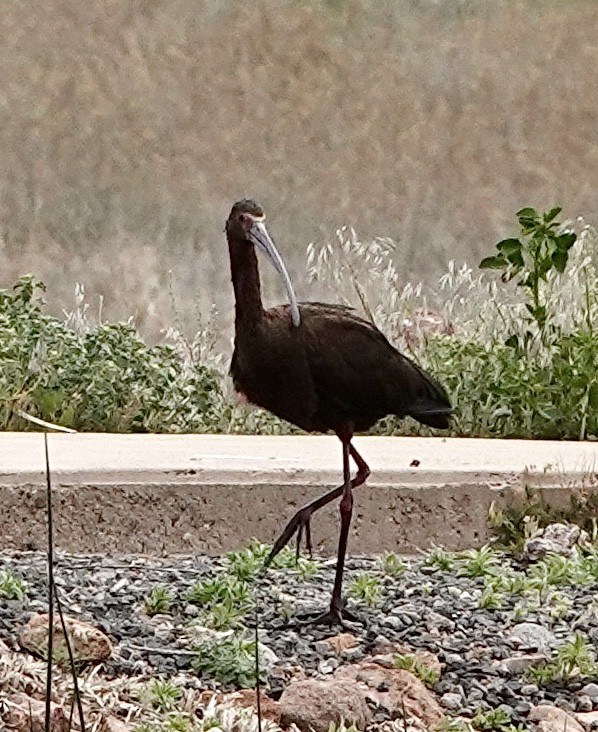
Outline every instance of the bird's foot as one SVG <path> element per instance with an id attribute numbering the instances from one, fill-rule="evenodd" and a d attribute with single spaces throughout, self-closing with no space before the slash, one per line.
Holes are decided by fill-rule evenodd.
<path id="1" fill-rule="evenodd" d="M 297 617 L 298 625 L 312 625 L 339 626 L 344 630 L 350 631 L 355 629 L 356 625 L 363 625 L 363 620 L 344 607 L 344 603 L 337 603 L 333 602 L 327 612 L 321 614 L 309 613 Z"/>
<path id="2" fill-rule="evenodd" d="M 305 532 L 305 546 L 310 559 L 312 554 L 311 528 L 310 521 L 313 509 L 308 506 L 299 510 L 290 520 L 282 533 L 275 542 L 272 549 L 264 563 L 264 570 L 272 563 L 275 558 L 290 541 L 296 533 L 297 536 L 296 541 L 296 558 L 299 559 L 302 539 Z"/>

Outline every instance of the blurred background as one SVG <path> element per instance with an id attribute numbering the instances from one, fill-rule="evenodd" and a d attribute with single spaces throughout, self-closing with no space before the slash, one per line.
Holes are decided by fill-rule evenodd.
<path id="1" fill-rule="evenodd" d="M 73 307 L 75 284 L 82 282 L 93 311 L 103 296 L 102 318 L 119 319 L 133 315 L 143 336 L 154 341 L 175 321 L 188 333 L 215 308 L 224 334 L 229 332 L 232 298 L 223 225 L 234 200 L 254 196 L 266 209 L 270 229 L 302 298 L 318 297 L 317 284 L 306 284 L 305 255 L 308 242 L 333 240 L 337 227 L 353 226 L 362 240 L 377 236 L 396 239 L 396 263 L 405 282 L 422 280 L 432 286 L 451 258 L 476 264 L 500 238 L 516 232 L 515 211 L 528 204 L 543 210 L 560 203 L 565 217 L 596 223 L 598 208 L 598 2 L 589 0 L 259 0 L 247 4 L 228 0 L 3 0 L 0 18 L 0 286 L 10 286 L 18 275 L 31 272 L 46 282 L 52 311 Z M 269 304 L 284 297 L 276 279 L 263 267 Z"/>

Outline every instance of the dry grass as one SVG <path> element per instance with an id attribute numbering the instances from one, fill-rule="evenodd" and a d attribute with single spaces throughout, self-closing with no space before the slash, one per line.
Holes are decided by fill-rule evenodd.
<path id="1" fill-rule="evenodd" d="M 295 276 L 302 271 L 305 248 L 310 239 L 332 237 L 336 226 L 351 224 L 365 238 L 382 234 L 400 242 L 395 258 L 402 278 L 431 278 L 445 270 L 448 259 L 472 259 L 490 250 L 521 205 L 563 205 L 565 215 L 595 221 L 598 174 L 598 45 L 595 41 L 598 13 L 596 0 L 495 0 L 491 3 L 415 0 L 405 3 L 346 0 L 339 2 L 264 0 L 254 3 L 140 0 L 81 3 L 76 0 L 7 0 L 2 11 L 0 178 L 0 286 L 27 270 L 47 281 L 54 306 L 70 305 L 76 280 L 85 282 L 90 296 L 104 295 L 107 318 L 136 316 L 142 331 L 153 337 L 172 320 L 168 273 L 170 269 L 184 329 L 192 329 L 196 302 L 205 313 L 213 301 L 227 314 L 232 303 L 221 227 L 233 200 L 247 194 L 256 196 L 270 212 L 271 227 Z"/>

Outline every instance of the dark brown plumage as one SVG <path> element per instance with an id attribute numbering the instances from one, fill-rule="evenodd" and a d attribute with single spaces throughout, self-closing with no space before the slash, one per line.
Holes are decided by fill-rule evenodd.
<path id="1" fill-rule="evenodd" d="M 255 202 L 244 199 L 233 206 L 226 225 L 235 298 L 235 347 L 230 369 L 235 389 L 253 403 L 307 431 L 335 432 L 343 444 L 344 484 L 303 508 L 293 517 L 272 550 L 268 564 L 297 531 L 298 546 L 305 529 L 308 548 L 311 549 L 309 520 L 314 511 L 341 495 L 341 532 L 336 580 L 330 610 L 325 616 L 327 620 L 342 621 L 341 583 L 352 504 L 352 489 L 363 483 L 369 474 L 368 467 L 351 443 L 353 433 L 366 431 L 379 419 L 389 414 L 412 417 L 424 424 L 440 429 L 448 427 L 451 407 L 445 390 L 410 359 L 399 353 L 376 327 L 346 307 L 313 302 L 297 303 L 286 270 L 263 223 L 264 213 Z M 285 282 L 291 304 L 263 310 L 259 274 L 255 246 L 263 250 L 271 259 Z M 354 480 L 349 476 L 349 455 L 359 468 Z"/>

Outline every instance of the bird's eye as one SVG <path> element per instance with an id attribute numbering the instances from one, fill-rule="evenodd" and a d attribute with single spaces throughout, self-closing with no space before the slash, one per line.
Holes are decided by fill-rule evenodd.
<path id="1" fill-rule="evenodd" d="M 248 223 L 249 219 L 248 215 L 246 214 L 240 214 L 239 219 L 240 223 L 244 224 Z"/>

